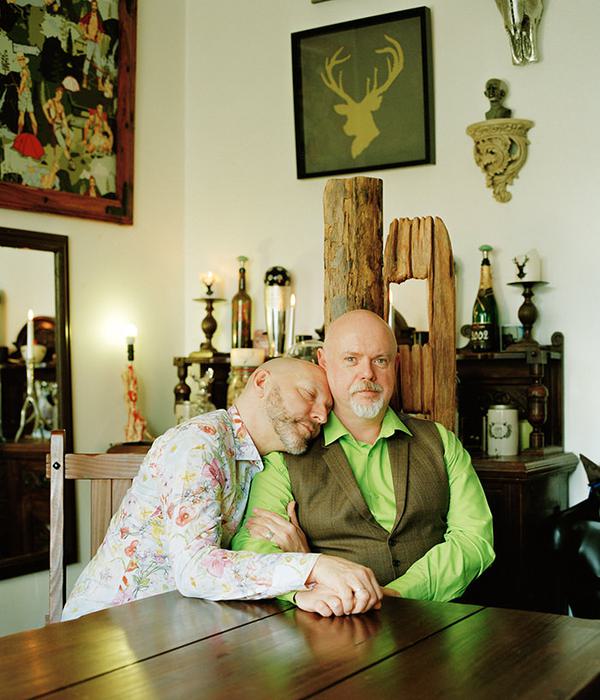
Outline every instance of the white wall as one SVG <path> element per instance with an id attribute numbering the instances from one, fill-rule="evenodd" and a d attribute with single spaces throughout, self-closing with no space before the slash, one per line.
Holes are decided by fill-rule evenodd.
<path id="1" fill-rule="evenodd" d="M 184 131 L 184 44 L 185 2 L 164 3 L 160 0 L 144 0 L 138 3 L 134 226 L 128 227 L 57 216 L 0 210 L 0 225 L 66 235 L 69 239 L 74 429 L 75 448 L 80 451 L 104 451 L 111 443 L 123 441 L 126 417 L 120 374 L 127 361 L 124 341 L 110 341 L 107 330 L 116 321 L 130 320 L 138 326 L 139 334 L 136 346 L 136 366 L 140 382 L 140 406 L 156 435 L 173 424 L 173 388 L 177 381 L 171 358 L 186 351 L 183 340 Z M 48 603 L 48 572 L 41 573 L 0 582 L 0 635 L 42 624 Z M 89 515 L 83 507 L 79 508 L 81 542 L 89 541 Z"/>
<path id="2" fill-rule="evenodd" d="M 446 222 L 459 266 L 458 324 L 468 323 L 478 283 L 481 242 L 494 245 L 495 288 L 503 323 L 518 323 L 516 313 L 522 299 L 518 291 L 505 285 L 512 276 L 514 255 L 534 247 L 540 252 L 549 286 L 535 295 L 540 314 L 535 336 L 546 343 L 554 330 L 563 330 L 566 340 L 565 379 L 565 449 L 600 459 L 596 435 L 600 401 L 598 369 L 590 351 L 600 343 L 600 321 L 594 305 L 600 286 L 596 271 L 600 246 L 598 202 L 600 132 L 596 125 L 600 107 L 598 85 L 600 54 L 595 34 L 600 18 L 600 6 L 592 0 L 567 3 L 547 0 L 539 31 L 542 60 L 537 64 L 513 66 L 501 17 L 493 0 L 429 0 L 432 13 L 437 155 L 437 164 L 373 172 L 384 181 L 384 223 L 397 216 L 438 215 Z M 236 254 L 249 255 L 249 290 L 255 302 L 255 326 L 264 327 L 261 294 L 264 271 L 273 264 L 285 265 L 293 274 L 296 283 L 298 331 L 322 325 L 323 271 L 322 193 L 326 178 L 296 180 L 290 40 L 291 32 L 417 6 L 409 0 L 334 0 L 313 5 L 307 0 L 269 0 L 204 2 L 188 1 L 186 144 L 189 155 L 186 166 L 186 346 L 200 342 L 201 308 L 189 300 L 198 294 L 197 271 L 210 268 L 224 276 L 226 297 L 231 298 L 235 288 Z M 514 116 L 534 120 L 529 157 L 506 205 L 495 201 L 474 161 L 466 126 L 482 119 L 489 105 L 483 94 L 486 79 L 499 76 L 509 84 L 508 104 Z M 223 304 L 217 313 L 222 326 L 215 339 L 218 349 L 229 348 L 229 310 Z M 572 503 L 586 496 L 584 473 L 579 467 L 571 482 Z"/>

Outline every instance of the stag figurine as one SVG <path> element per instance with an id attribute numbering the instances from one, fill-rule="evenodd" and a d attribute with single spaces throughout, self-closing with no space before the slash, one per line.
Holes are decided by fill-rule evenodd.
<path id="1" fill-rule="evenodd" d="M 346 118 L 343 128 L 344 134 L 354 137 L 351 146 L 351 154 L 354 159 L 363 152 L 380 133 L 372 114 L 379 109 L 382 103 L 384 93 L 388 90 L 403 69 L 404 65 L 404 55 L 401 46 L 397 40 L 388 35 L 383 35 L 390 45 L 374 51 L 378 54 L 386 54 L 387 68 L 387 78 L 379 85 L 377 67 L 374 68 L 373 78 L 367 77 L 366 82 L 365 96 L 359 101 L 354 100 L 345 90 L 343 84 L 343 70 L 339 69 L 335 77 L 334 70 L 351 58 L 351 54 L 341 57 L 345 47 L 340 47 L 331 57 L 325 60 L 325 73 L 320 73 L 322 79 L 327 88 L 344 101 L 333 106 L 333 110 L 338 114 Z"/>
<path id="2" fill-rule="evenodd" d="M 496 0 L 496 4 L 503 18 L 505 27 L 509 37 L 513 64 L 520 65 L 538 61 L 537 28 L 543 12 L 543 0 Z"/>

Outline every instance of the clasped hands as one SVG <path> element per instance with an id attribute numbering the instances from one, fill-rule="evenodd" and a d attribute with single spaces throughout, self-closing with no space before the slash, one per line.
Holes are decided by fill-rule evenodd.
<path id="1" fill-rule="evenodd" d="M 309 590 L 297 592 L 295 596 L 296 605 L 303 610 L 317 613 L 325 617 L 362 613 L 374 608 L 380 608 L 383 592 L 371 569 L 336 556 L 320 555 L 306 581 Z M 284 552 L 310 552 L 306 537 L 298 522 L 295 511 L 296 503 L 292 500 L 287 507 L 289 521 L 279 515 L 257 507 L 247 522 L 247 528 L 253 537 L 271 541 Z"/>

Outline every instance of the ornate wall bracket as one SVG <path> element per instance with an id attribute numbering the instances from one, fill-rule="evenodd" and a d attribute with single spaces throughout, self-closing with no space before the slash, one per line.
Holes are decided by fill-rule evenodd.
<path id="1" fill-rule="evenodd" d="M 500 118 L 474 123 L 467 127 L 466 133 L 474 139 L 474 160 L 486 176 L 486 186 L 492 188 L 494 198 L 498 201 L 504 203 L 509 202 L 513 195 L 506 189 L 517 177 L 527 158 L 527 147 L 529 143 L 527 136 L 528 130 L 534 125 L 533 121 L 522 119 Z"/>

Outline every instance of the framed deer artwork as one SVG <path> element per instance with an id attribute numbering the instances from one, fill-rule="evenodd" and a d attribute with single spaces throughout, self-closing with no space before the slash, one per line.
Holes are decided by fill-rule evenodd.
<path id="1" fill-rule="evenodd" d="M 137 0 L 0 0 L 0 207 L 77 216 L 123 224 L 132 224 L 136 17 Z"/>
<path id="2" fill-rule="evenodd" d="M 419 7 L 411 9 L 303 31 L 292 34 L 292 54 L 297 166 L 297 174 L 300 178 L 435 163 L 433 88 L 429 8 Z"/>

